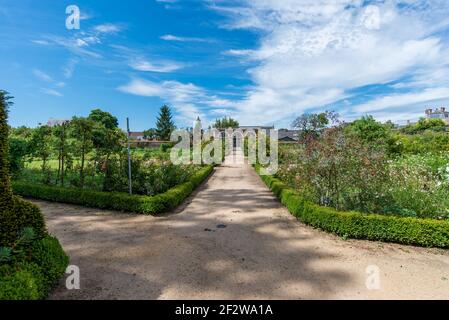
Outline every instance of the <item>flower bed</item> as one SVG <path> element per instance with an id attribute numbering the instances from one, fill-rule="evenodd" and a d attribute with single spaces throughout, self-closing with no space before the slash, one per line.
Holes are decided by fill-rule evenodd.
<path id="1" fill-rule="evenodd" d="M 109 209 L 130 212 L 155 215 L 169 211 L 181 204 L 213 171 L 213 166 L 207 166 L 197 171 L 190 177 L 188 182 L 176 186 L 163 193 L 153 196 L 130 195 L 125 193 L 111 192 L 101 192 L 83 189 L 65 188 L 26 183 L 27 182 L 13 182 L 13 189 L 15 193 L 22 196 L 56 202 L 68 203 L 103 209 Z"/>
<path id="2" fill-rule="evenodd" d="M 271 176 L 261 176 L 262 179 L 294 216 L 295 216 L 302 222 L 316 228 L 339 235 L 346 238 L 363 239 L 429 247 L 449 248 L 449 221 L 442 221 L 431 219 L 408 218 L 393 216 L 370 214 L 366 214 L 358 212 L 341 212 L 334 209 L 317 205 L 306 200 L 294 190 L 290 188 L 279 180 Z M 256 171 L 259 172 L 259 167 L 256 165 Z"/>

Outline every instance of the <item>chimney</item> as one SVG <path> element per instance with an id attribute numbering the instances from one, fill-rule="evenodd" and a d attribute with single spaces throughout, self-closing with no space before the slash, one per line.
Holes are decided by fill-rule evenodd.
<path id="1" fill-rule="evenodd" d="M 441 107 L 441 112 L 443 112 L 443 114 L 446 110 L 446 108 L 445 107 Z"/>
<path id="2" fill-rule="evenodd" d="M 426 109 L 425 112 L 426 115 L 429 116 L 432 114 L 432 109 Z"/>

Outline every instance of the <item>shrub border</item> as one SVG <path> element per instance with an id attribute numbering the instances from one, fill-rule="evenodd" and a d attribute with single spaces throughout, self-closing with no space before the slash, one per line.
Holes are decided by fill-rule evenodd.
<path id="1" fill-rule="evenodd" d="M 16 181 L 13 184 L 14 193 L 21 196 L 50 201 L 81 205 L 89 207 L 139 213 L 151 215 L 155 215 L 167 212 L 177 207 L 204 181 L 209 177 L 213 170 L 214 166 L 206 166 L 192 175 L 188 182 L 175 186 L 164 193 L 153 196 L 131 195 L 125 193 L 111 192 L 103 192 L 70 188 L 55 187 Z"/>
<path id="2" fill-rule="evenodd" d="M 30 300 L 45 299 L 59 280 L 63 275 L 69 263 L 69 259 L 60 244 L 57 238 L 47 235 L 46 236 L 33 242 L 28 259 L 12 264 L 7 264 L 1 265 L 0 276 L 0 300 Z"/>
<path id="3" fill-rule="evenodd" d="M 256 165 L 255 169 L 265 183 L 273 192 L 287 209 L 302 222 L 313 227 L 347 238 L 388 242 L 429 247 L 449 248 L 449 221 L 442 221 L 430 219 L 407 218 L 403 217 L 381 215 L 377 214 L 366 214 L 358 212 L 341 212 L 334 209 L 317 205 L 306 200 L 297 192 L 293 189 L 289 187 L 280 180 L 272 176 L 262 176 L 259 171 L 260 166 Z"/>

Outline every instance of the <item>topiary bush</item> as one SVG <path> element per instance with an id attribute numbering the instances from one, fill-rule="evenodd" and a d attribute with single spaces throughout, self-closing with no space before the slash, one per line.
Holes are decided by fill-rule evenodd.
<path id="1" fill-rule="evenodd" d="M 0 300 L 25 300 L 45 298 L 54 283 L 62 276 L 68 263 L 68 258 L 59 244 L 58 240 L 47 235 L 44 218 L 38 207 L 13 195 L 9 173 L 8 136 L 7 113 L 10 99 L 5 91 L 0 90 Z"/>
<path id="2" fill-rule="evenodd" d="M 45 224 L 43 216 L 39 208 L 31 203 L 25 201 L 18 197 L 12 197 L 12 203 L 9 208 L 1 212 L 0 217 L 0 247 L 10 247 L 17 239 L 20 235 L 20 232 L 26 227 L 34 228 L 33 229 L 39 239 L 45 236 L 46 232 Z"/>
<path id="3" fill-rule="evenodd" d="M 9 134 L 9 128 L 7 122 L 8 112 L 8 108 L 11 104 L 10 99 L 7 92 L 0 90 L 0 211 L 3 211 L 9 209 L 12 203 L 13 193 L 12 193 L 10 177 L 9 166 L 9 152 L 8 154 L 9 144 L 8 140 Z"/>

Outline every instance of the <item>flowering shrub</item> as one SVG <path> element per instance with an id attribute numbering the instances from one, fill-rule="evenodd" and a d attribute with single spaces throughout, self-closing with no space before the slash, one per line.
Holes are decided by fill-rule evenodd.
<path id="1" fill-rule="evenodd" d="M 306 196 L 312 201 L 321 205 L 333 207 L 338 210 L 357 210 L 365 212 L 379 212 L 386 202 L 390 200 L 388 195 L 384 192 L 386 188 L 388 177 L 387 159 L 384 153 L 380 150 L 371 149 L 363 144 L 357 137 L 345 134 L 339 126 L 325 131 L 320 138 L 307 145 L 290 146 L 282 149 L 280 170 L 278 176 L 283 180 Z"/>
<path id="2" fill-rule="evenodd" d="M 414 216 L 422 218 L 430 218 L 445 219 L 449 218 L 449 154 L 442 154 L 440 155 L 413 155 L 400 158 L 390 163 L 390 186 L 389 191 L 392 195 L 397 209 L 396 212 L 402 215 Z"/>
<path id="3" fill-rule="evenodd" d="M 199 167 L 191 165 L 175 165 L 164 157 L 149 157 L 145 155 L 133 155 L 131 163 L 132 175 L 133 193 L 141 195 L 148 195 L 150 196 L 162 193 L 175 186 L 186 182 Z M 128 163 L 127 154 L 109 158 L 107 169 L 100 169 L 106 172 L 102 191 L 113 192 L 127 192 L 129 187 L 128 176 Z"/>
<path id="4" fill-rule="evenodd" d="M 374 142 L 368 145 L 359 137 L 338 126 L 324 131 L 321 136 L 310 143 L 281 146 L 279 158 L 280 164 L 277 178 L 296 190 L 307 200 L 320 205 L 334 208 L 340 211 L 354 210 L 366 213 L 374 213 L 412 217 L 442 219 L 449 219 L 449 157 L 448 153 L 438 154 L 405 155 L 397 158 L 389 158 L 386 148 Z"/>

